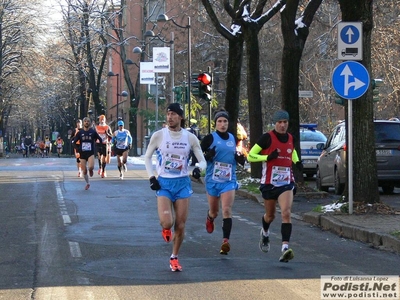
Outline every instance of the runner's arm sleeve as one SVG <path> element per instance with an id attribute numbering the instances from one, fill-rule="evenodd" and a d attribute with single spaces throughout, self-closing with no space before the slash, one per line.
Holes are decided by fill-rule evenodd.
<path id="1" fill-rule="evenodd" d="M 158 148 L 161 143 L 163 136 L 161 129 L 160 131 L 156 131 L 151 137 L 145 154 L 145 165 L 148 176 L 150 177 L 154 176 L 154 174 L 152 162 L 152 158 L 154 151 Z"/>
<path id="2" fill-rule="evenodd" d="M 298 155 L 296 149 L 294 149 L 292 155 L 292 160 L 294 164 L 295 162 L 295 164 L 300 161 L 298 157 Z"/>
<path id="3" fill-rule="evenodd" d="M 262 148 L 257 144 L 255 144 L 251 149 L 248 155 L 247 160 L 250 162 L 262 162 L 267 161 L 268 155 L 264 155 L 258 154 L 261 152 Z"/>
<path id="4" fill-rule="evenodd" d="M 131 145 L 132 143 L 132 137 L 129 131 L 128 132 L 128 144 Z"/>
<path id="5" fill-rule="evenodd" d="M 198 161 L 198 168 L 199 166 L 200 170 L 204 170 L 207 166 L 206 160 L 205 160 L 202 149 L 201 150 L 200 144 L 198 138 L 194 135 L 189 135 L 189 139 L 192 150 L 194 154 Z"/>

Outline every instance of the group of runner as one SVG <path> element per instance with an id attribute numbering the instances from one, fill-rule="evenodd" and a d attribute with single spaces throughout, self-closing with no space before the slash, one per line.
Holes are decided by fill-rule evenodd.
<path id="1" fill-rule="evenodd" d="M 112 133 L 110 126 L 106 124 L 106 117 L 102 114 L 99 118 L 99 123 L 94 127 L 90 118 L 86 117 L 82 120 L 77 120 L 75 132 L 72 137 L 72 144 L 74 148 L 78 173 L 78 177 L 84 177 L 86 183 L 85 188 L 87 191 L 90 187 L 89 177 L 93 177 L 95 161 L 94 157 L 96 149 L 97 151 L 99 167 L 98 174 L 103 178 L 107 177 L 106 168 L 107 164 L 109 164 L 111 160 L 112 145 L 114 145 L 114 152 L 117 157 L 118 167 L 120 174 L 120 179 L 123 179 L 123 172 L 127 171 L 126 162 L 127 164 L 128 151 L 131 147 L 132 139 L 130 132 L 124 128 L 124 123 L 121 119 L 117 121 L 118 129 Z"/>
<path id="2" fill-rule="evenodd" d="M 205 186 L 209 206 L 205 222 L 205 230 L 211 234 L 214 230 L 214 224 L 221 206 L 222 214 L 222 233 L 223 237 L 220 249 L 220 255 L 228 255 L 231 249 L 229 241 L 232 228 L 232 208 L 238 184 L 236 178 L 236 167 L 238 163 L 244 165 L 245 159 L 243 154 L 237 146 L 238 138 L 228 132 L 229 118 L 228 112 L 222 109 L 214 114 L 215 132 L 209 134 L 202 139 L 201 144 L 196 136 L 184 129 L 184 112 L 182 106 L 178 103 L 172 103 L 167 108 L 167 125 L 152 135 L 145 156 L 145 164 L 150 183 L 150 188 L 156 192 L 158 211 L 162 238 L 168 243 L 172 241 L 172 253 L 169 259 L 171 272 L 179 272 L 183 269 L 178 259 L 179 251 L 184 239 L 186 222 L 188 217 L 189 205 L 189 199 L 193 192 L 188 167 L 191 151 L 198 161 L 191 175 L 196 179 L 200 178 L 202 170 L 205 170 Z M 265 212 L 262 218 L 259 245 L 261 251 L 268 252 L 270 248 L 269 228 L 274 219 L 276 208 L 276 203 L 280 204 L 282 219 L 281 229 L 282 239 L 282 254 L 279 259 L 280 262 L 288 262 L 294 258 L 294 252 L 289 246 L 292 228 L 290 216 L 295 188 L 292 167 L 293 162 L 301 169 L 301 163 L 294 148 L 293 138 L 287 131 L 288 127 L 289 115 L 286 111 L 280 110 L 275 113 L 273 119 L 275 128 L 261 136 L 257 143 L 251 149 L 247 159 L 252 162 L 262 162 L 263 166 L 260 190 L 264 199 Z M 152 157 L 156 151 L 156 175 L 153 170 Z"/>

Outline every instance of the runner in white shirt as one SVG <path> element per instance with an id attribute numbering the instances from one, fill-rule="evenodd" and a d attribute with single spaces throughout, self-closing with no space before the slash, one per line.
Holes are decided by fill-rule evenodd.
<path id="1" fill-rule="evenodd" d="M 189 198 L 193 192 L 191 186 L 191 182 L 188 172 L 188 165 L 191 149 L 199 162 L 197 167 L 193 170 L 192 176 L 200 179 L 200 171 L 206 167 L 206 163 L 197 137 L 191 133 L 184 129 L 184 124 L 183 109 L 179 103 L 171 103 L 167 109 L 167 127 L 155 132 L 152 136 L 145 155 L 145 163 L 150 182 L 151 189 L 156 191 L 160 224 L 162 228 L 162 236 L 166 242 L 173 241 L 173 247 L 172 254 L 170 258 L 170 267 L 171 271 L 183 271 L 178 259 L 179 250 L 184 238 L 185 230 L 185 224 L 188 216 L 189 202 Z M 156 167 L 158 178 L 155 177 L 152 165 L 152 154 L 156 151 L 157 162 Z M 174 226 L 174 234 L 173 239 L 171 229 Z"/>

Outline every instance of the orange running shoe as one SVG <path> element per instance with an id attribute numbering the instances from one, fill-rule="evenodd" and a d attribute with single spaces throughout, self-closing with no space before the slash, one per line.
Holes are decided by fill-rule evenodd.
<path id="1" fill-rule="evenodd" d="M 214 219 L 211 218 L 207 212 L 206 225 L 206 231 L 211 234 L 214 230 Z"/>
<path id="2" fill-rule="evenodd" d="M 222 244 L 221 247 L 220 254 L 223 255 L 227 255 L 230 250 L 230 245 L 228 241 L 228 239 L 224 239 Z"/>
<path id="3" fill-rule="evenodd" d="M 172 233 L 170 229 L 163 229 L 162 231 L 162 235 L 165 241 L 165 242 L 169 243 L 172 239 Z"/>
<path id="4" fill-rule="evenodd" d="M 103 178 L 107 177 L 106 171 L 105 171 L 101 173 L 101 178 Z"/>
<path id="5" fill-rule="evenodd" d="M 177 257 L 173 258 L 170 258 L 170 268 L 172 272 L 174 272 L 178 271 L 178 272 L 182 271 L 182 266 L 180 265 Z"/>
<path id="6" fill-rule="evenodd" d="M 98 175 L 101 175 L 102 170 L 100 169 L 102 168 L 99 168 L 98 173 Z"/>
<path id="7" fill-rule="evenodd" d="M 85 186 L 85 190 L 88 190 L 90 188 L 90 184 L 89 183 Z"/>

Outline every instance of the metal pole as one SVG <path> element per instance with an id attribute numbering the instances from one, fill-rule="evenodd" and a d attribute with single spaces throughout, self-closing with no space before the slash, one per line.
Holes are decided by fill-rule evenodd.
<path id="1" fill-rule="evenodd" d="M 348 158 L 348 192 L 349 200 L 348 198 L 349 208 L 349 214 L 353 214 L 353 111 L 352 100 L 348 100 L 348 146 L 347 150 Z"/>
<path id="2" fill-rule="evenodd" d="M 119 74 L 116 74 L 117 78 L 117 86 L 116 91 L 117 89 L 116 98 L 117 96 L 116 101 L 116 115 L 117 121 L 118 123 L 119 113 Z"/>
<path id="3" fill-rule="evenodd" d="M 188 119 L 190 119 L 191 107 L 191 73 L 192 75 L 191 66 L 191 25 L 190 16 L 188 16 L 188 26 L 187 24 L 188 32 L 188 72 L 187 76 L 188 80 L 188 85 L 187 89 L 188 93 Z"/>
<path id="4" fill-rule="evenodd" d="M 155 130 L 158 130 L 158 73 L 155 73 L 156 85 L 156 92 L 155 107 L 156 105 L 155 110 Z"/>
<path id="5" fill-rule="evenodd" d="M 174 52 L 175 54 L 174 45 L 174 32 L 171 32 L 171 50 L 170 48 L 171 54 L 171 94 L 170 103 L 174 102 L 174 94 L 173 90 L 174 86 Z"/>

